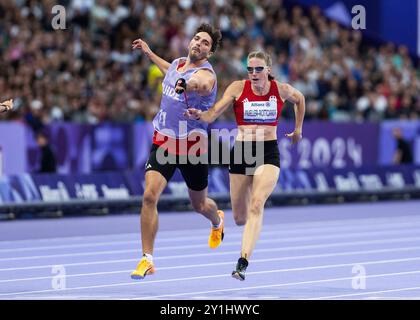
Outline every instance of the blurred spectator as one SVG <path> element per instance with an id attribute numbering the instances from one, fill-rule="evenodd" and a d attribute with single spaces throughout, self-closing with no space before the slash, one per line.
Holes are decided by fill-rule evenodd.
<path id="1" fill-rule="evenodd" d="M 219 95 L 227 85 L 239 76 L 245 76 L 246 52 L 262 48 L 272 54 L 273 72 L 279 81 L 292 83 L 304 93 L 310 110 L 310 118 L 337 121 L 363 120 L 378 121 L 391 118 L 418 119 L 420 111 L 420 68 L 416 69 L 406 47 L 387 43 L 379 47 L 367 44 L 360 31 L 346 29 L 325 17 L 317 6 L 304 10 L 299 5 L 287 10 L 282 1 L 258 0 L 237 1 L 233 0 L 205 0 L 201 1 L 183 0 L 142 1 L 134 0 L 0 0 L 0 101 L 15 96 L 15 110 L 4 115 L 2 119 L 22 119 L 36 131 L 51 121 L 72 121 L 84 123 L 99 123 L 103 121 L 142 121 L 153 117 L 155 97 L 160 95 L 160 73 L 137 51 L 132 51 L 130 43 L 139 35 L 148 42 L 153 50 L 168 61 L 183 54 L 192 30 L 202 22 L 208 22 L 219 26 L 223 34 L 223 44 L 213 63 L 218 76 Z M 51 7 L 58 3 L 67 8 L 67 30 L 53 30 L 51 26 Z M 233 119 L 233 112 L 222 115 L 221 120 Z M 286 119 L 294 115 L 285 113 Z"/>
<path id="2" fill-rule="evenodd" d="M 408 141 L 406 141 L 403 137 L 403 135 L 400 128 L 394 128 L 393 131 L 393 135 L 396 140 L 397 144 L 397 147 L 394 155 L 394 159 L 393 160 L 394 164 L 411 164 L 413 163 L 413 159 L 411 147 Z"/>
<path id="3" fill-rule="evenodd" d="M 40 164 L 38 172 L 41 173 L 55 173 L 56 171 L 56 159 L 55 155 L 50 146 L 47 135 L 41 131 L 40 131 L 36 133 L 36 141 L 40 149 Z"/>

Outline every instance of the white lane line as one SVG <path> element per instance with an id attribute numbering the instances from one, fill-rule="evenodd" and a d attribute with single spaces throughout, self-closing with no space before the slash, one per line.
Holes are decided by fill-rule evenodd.
<path id="1" fill-rule="evenodd" d="M 83 242 L 97 239 L 99 240 L 108 239 L 111 237 L 116 238 L 139 237 L 140 233 L 138 232 L 128 232 L 126 233 L 114 233 L 94 235 L 72 236 L 55 237 L 47 238 L 26 239 L 8 240 L 0 240 L 0 246 L 6 245 L 20 244 L 24 244 L 28 243 L 30 245 L 36 243 L 46 243 L 57 242 L 64 241 L 62 242 L 75 241 L 79 241 Z"/>
<path id="2" fill-rule="evenodd" d="M 169 294 L 154 296 L 149 296 L 137 298 L 134 298 L 135 300 L 140 299 L 138 300 L 146 299 L 144 300 L 163 298 L 186 296 L 198 294 L 206 294 L 222 292 L 229 292 L 242 290 L 257 289 L 291 286 L 310 284 L 330 282 L 349 280 L 353 279 L 353 277 L 345 277 L 341 278 L 335 278 L 316 280 L 304 281 L 288 283 L 276 284 L 266 285 L 247 287 L 226 289 L 222 289 L 205 291 L 193 292 L 189 292 L 173 294 Z M 409 271 L 407 272 L 402 272 L 373 275 L 366 276 L 366 278 L 376 278 L 394 276 L 402 276 L 406 275 L 419 274 L 420 271 Z M 350 267 L 355 264 L 349 264 Z M 370 264 L 365 262 L 362 264 Z M 324 269 L 321 265 L 320 269 Z M 298 270 L 296 271 L 302 271 Z M 305 268 L 300 268 L 301 269 Z"/>
<path id="3" fill-rule="evenodd" d="M 390 224 L 390 225 L 401 222 L 419 222 L 420 220 L 418 216 L 409 215 L 407 216 L 366 218 L 350 219 L 344 219 L 328 220 L 304 222 L 296 222 L 290 223 L 286 222 L 277 224 L 278 226 L 286 231 L 292 229 L 297 229 L 304 230 L 308 228 L 321 229 L 326 227 L 329 228 L 353 225 L 375 226 L 379 224 Z M 95 239 L 105 239 L 131 236 L 134 237 L 139 237 L 139 232 L 130 232 L 128 233 L 116 233 L 112 234 L 90 235 L 78 236 L 58 237 L 35 239 L 11 240 L 0 240 L 0 246 L 10 244 L 27 243 L 31 244 L 39 242 L 47 242 L 75 240 L 85 241 Z M 166 234 L 190 234 L 202 229 L 203 230 L 208 230 L 203 228 L 198 229 L 193 227 L 193 229 L 171 230 L 160 231 Z M 371 210 L 371 205 L 369 205 L 369 210 Z"/>
<path id="4" fill-rule="evenodd" d="M 287 238 L 283 237 L 275 239 L 259 239 L 258 244 L 285 243 L 300 241 L 306 241 L 308 240 L 312 242 L 317 240 L 340 239 L 344 238 L 361 237 L 367 236 L 368 237 L 375 237 L 380 236 L 397 235 L 401 234 L 401 230 L 385 230 L 387 231 L 367 232 L 360 232 L 337 234 L 330 235 L 312 236 L 290 237 Z M 139 251 L 139 249 L 128 249 L 122 250 L 117 250 L 93 251 L 59 254 L 31 256 L 15 257 L 1 258 L 0 262 L 11 261 L 34 260 L 68 257 L 78 257 L 100 255 L 105 255 L 127 253 L 134 253 Z M 180 249 L 184 251 L 190 249 L 208 248 L 208 244 L 202 244 L 169 246 L 163 247 L 158 247 L 155 249 L 160 251 L 164 250 L 176 250 Z M 223 247 L 230 246 L 237 246 L 241 244 L 240 240 L 236 241 L 229 241 L 223 242 Z M 403 233 L 406 234 L 413 232 L 419 235 L 420 229 L 418 228 L 406 228 Z"/>
<path id="5" fill-rule="evenodd" d="M 394 259 L 386 260 L 358 261 L 351 263 L 328 265 L 323 265 L 307 267 L 282 269 L 267 270 L 263 271 L 247 272 L 248 275 L 253 275 L 273 273 L 286 272 L 302 271 L 322 269 L 340 268 L 341 267 L 353 266 L 357 264 L 365 265 L 388 264 L 411 261 L 420 261 L 420 257 L 414 258 Z M 120 286 L 128 286 L 136 284 L 138 285 L 143 284 L 143 285 L 155 283 L 162 283 L 195 280 L 209 279 L 231 277 L 230 274 L 219 274 L 215 275 L 211 275 L 190 277 L 170 279 L 146 281 L 142 282 L 136 281 L 103 285 L 68 288 L 61 289 L 61 291 L 82 290 L 86 289 L 101 288 Z M 181 296 L 191 294 L 200 294 L 204 293 L 229 291 L 231 289 L 224 289 L 220 290 L 188 293 L 173 294 L 160 296 L 147 297 L 143 299 L 151 299 L 159 297 Z M 58 292 L 54 289 L 49 289 L 45 290 L 28 291 L 9 293 L 1 293 L 0 296 L 5 296 L 27 294 L 50 292 Z M 405 272 L 389 274 L 387 275 L 396 275 L 415 274 L 420 273 L 420 271 L 408 271 L 410 272 Z M 289 284 L 281 284 L 280 286 L 291 285 Z M 353 279 L 354 277 L 344 278 L 346 279 Z M 373 277 L 371 276 L 366 276 L 366 278 Z M 272 285 L 268 285 L 270 288 Z"/>
<path id="6" fill-rule="evenodd" d="M 244 287 L 227 289 L 211 290 L 207 291 L 191 292 L 153 296 L 149 296 L 138 298 L 133 299 L 135 300 L 145 300 L 165 298 L 174 297 L 186 296 L 200 294 L 205 294 L 223 292 L 230 292 L 242 290 L 259 289 L 290 286 L 303 285 L 307 284 L 324 283 L 340 281 L 351 280 L 355 277 L 341 277 L 343 278 L 338 278 L 315 280 L 305 281 L 288 283 L 267 285 L 256 286 L 248 287 Z M 407 272 L 389 273 L 383 274 L 371 275 L 367 275 L 366 278 L 372 278 L 389 277 L 406 275 L 419 274 L 420 271 L 409 271 Z"/>
<path id="7" fill-rule="evenodd" d="M 410 222 L 378 224 L 374 226 L 365 225 L 357 226 L 357 228 L 354 226 L 330 227 L 321 229 L 317 228 L 308 228 L 303 231 L 294 229 L 290 230 L 279 230 L 277 225 L 270 225 L 264 226 L 264 230 L 263 237 L 270 235 L 275 234 L 281 234 L 286 237 L 291 234 L 300 234 L 304 233 L 305 235 L 312 234 L 339 233 L 341 234 L 345 231 L 355 231 L 356 228 L 359 233 L 364 230 L 369 233 L 381 230 L 396 230 L 400 228 L 405 230 L 408 228 L 420 227 L 420 220 L 418 224 Z M 138 239 L 117 241 L 111 241 L 92 243 L 87 243 L 69 244 L 49 246 L 42 246 L 28 247 L 14 248 L 0 249 L 0 253 L 32 251 L 41 250 L 65 249 L 106 246 L 124 244 L 140 244 L 140 237 L 138 233 L 136 235 Z M 208 231 L 208 229 L 202 229 L 202 235 L 198 236 L 186 236 L 167 238 L 158 238 L 155 243 L 158 244 L 165 242 L 169 242 L 173 243 L 179 241 L 186 241 L 201 240 Z M 228 231 L 229 237 L 232 238 L 242 237 L 242 229 L 239 228 L 232 232 Z"/>
<path id="8" fill-rule="evenodd" d="M 399 252 L 414 251 L 418 250 L 420 254 L 420 245 L 415 247 L 406 247 L 390 249 L 369 250 L 344 252 L 337 253 L 319 254 L 296 256 L 291 256 L 275 258 L 259 259 L 252 260 L 252 264 L 256 264 L 266 262 L 287 261 L 309 259 L 316 258 L 339 257 L 355 255 L 382 253 Z M 197 264 L 179 265 L 168 267 L 158 267 L 157 269 L 160 271 L 178 269 L 197 268 L 227 265 L 232 265 L 232 262 L 215 262 L 217 263 Z M 133 269 L 128 270 L 121 270 L 89 273 L 77 274 L 66 274 L 66 278 L 89 276 L 105 275 L 125 273 L 131 273 Z M 53 279 L 53 276 L 46 276 L 42 277 L 36 277 L 0 280 L 0 283 L 5 283 L 25 281 L 33 281 L 38 280 Z"/>
<path id="9" fill-rule="evenodd" d="M 330 299 L 341 298 L 357 296 L 361 296 L 373 294 L 378 294 L 382 293 L 395 292 L 407 291 L 420 290 L 420 287 L 405 287 L 407 288 L 393 289 L 377 291 L 368 291 L 360 293 L 347 294 L 331 296 L 317 297 L 306 299 L 309 300 L 319 300 Z M 405 297 L 398 297 L 401 299 L 408 299 Z M 383 299 L 388 299 L 389 297 L 384 296 Z M 381 297 L 374 297 L 377 298 L 383 298 Z"/>
<path id="10" fill-rule="evenodd" d="M 19 252 L 43 250 L 67 249 L 82 248 L 94 247 L 105 246 L 124 245 L 129 244 L 139 244 L 141 240 L 125 240 L 123 241 L 112 241 L 96 243 L 71 244 L 64 245 L 48 246 L 34 247 L 16 248 L 4 249 L 0 249 L 0 253 Z"/>
<path id="11" fill-rule="evenodd" d="M 257 254 L 267 252 L 275 252 L 312 249 L 341 247 L 346 246 L 353 246 L 390 243 L 392 244 L 410 241 L 416 241 L 420 240 L 420 237 L 406 237 L 402 238 L 395 238 L 384 240 L 354 241 L 322 244 L 314 245 L 294 246 L 275 248 L 259 249 L 257 248 L 254 252 Z M 199 254 L 198 253 L 192 254 L 176 255 L 168 256 L 154 257 L 154 260 L 165 260 L 187 258 L 210 257 L 234 254 L 238 255 L 238 249 L 233 251 L 222 251 Z M 62 263 L 60 264 L 65 267 L 76 266 L 80 266 L 118 263 L 138 261 L 139 258 L 135 259 L 121 259 L 115 260 L 97 261 L 74 263 Z M 28 270 L 49 268 L 50 269 L 55 265 L 60 263 L 56 263 L 52 264 L 36 266 L 18 267 L 13 267 L 0 269 L 0 271 L 7 271 Z"/>

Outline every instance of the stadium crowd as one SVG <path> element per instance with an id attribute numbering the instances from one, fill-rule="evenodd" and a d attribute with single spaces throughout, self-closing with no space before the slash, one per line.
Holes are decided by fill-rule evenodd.
<path id="1" fill-rule="evenodd" d="M 287 8 L 281 1 L 189 0 L 142 0 L 0 0 L 0 101 L 14 97 L 15 111 L 1 118 L 27 121 L 35 130 L 52 121 L 70 121 L 94 124 L 109 120 L 123 122 L 151 120 L 159 108 L 162 75 L 157 67 L 142 56 L 139 50 L 132 51 L 131 42 L 141 36 L 157 54 L 169 61 L 177 57 L 186 55 L 188 44 L 196 27 L 202 22 L 212 23 L 221 29 L 223 35 L 222 48 L 210 59 L 218 75 L 219 96 L 228 84 L 237 79 L 246 78 L 246 57 L 249 51 L 261 48 L 269 52 L 273 59 L 272 73 L 280 81 L 290 83 L 305 95 L 307 108 L 306 119 L 321 119 L 334 121 L 367 120 L 375 121 L 392 118 L 417 119 L 420 114 L 420 67 L 416 69 L 406 47 L 388 43 L 377 46 L 368 43 L 360 31 L 347 29 L 323 16 L 319 8 L 315 7 L 305 10 L 298 6 Z M 66 9 L 66 30 L 53 30 L 51 8 L 58 3 Z M 285 108 L 284 117 L 293 117 L 292 108 Z M 221 119 L 233 119 L 233 112 L 227 112 Z"/>

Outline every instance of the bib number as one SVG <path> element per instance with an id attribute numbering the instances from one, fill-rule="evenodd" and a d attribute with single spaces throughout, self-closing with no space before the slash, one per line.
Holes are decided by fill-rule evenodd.
<path id="1" fill-rule="evenodd" d="M 244 110 L 244 121 L 251 122 L 272 122 L 276 121 L 277 117 L 277 105 L 276 101 L 253 101 L 249 102 L 243 102 Z"/>

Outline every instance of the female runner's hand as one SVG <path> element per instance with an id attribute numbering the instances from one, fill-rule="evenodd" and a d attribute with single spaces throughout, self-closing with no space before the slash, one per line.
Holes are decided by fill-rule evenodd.
<path id="1" fill-rule="evenodd" d="M 287 134 L 285 134 L 285 136 L 291 139 L 293 145 L 294 144 L 295 144 L 299 142 L 302 138 L 302 133 L 298 131 L 297 132 L 296 130 L 291 133 Z"/>

